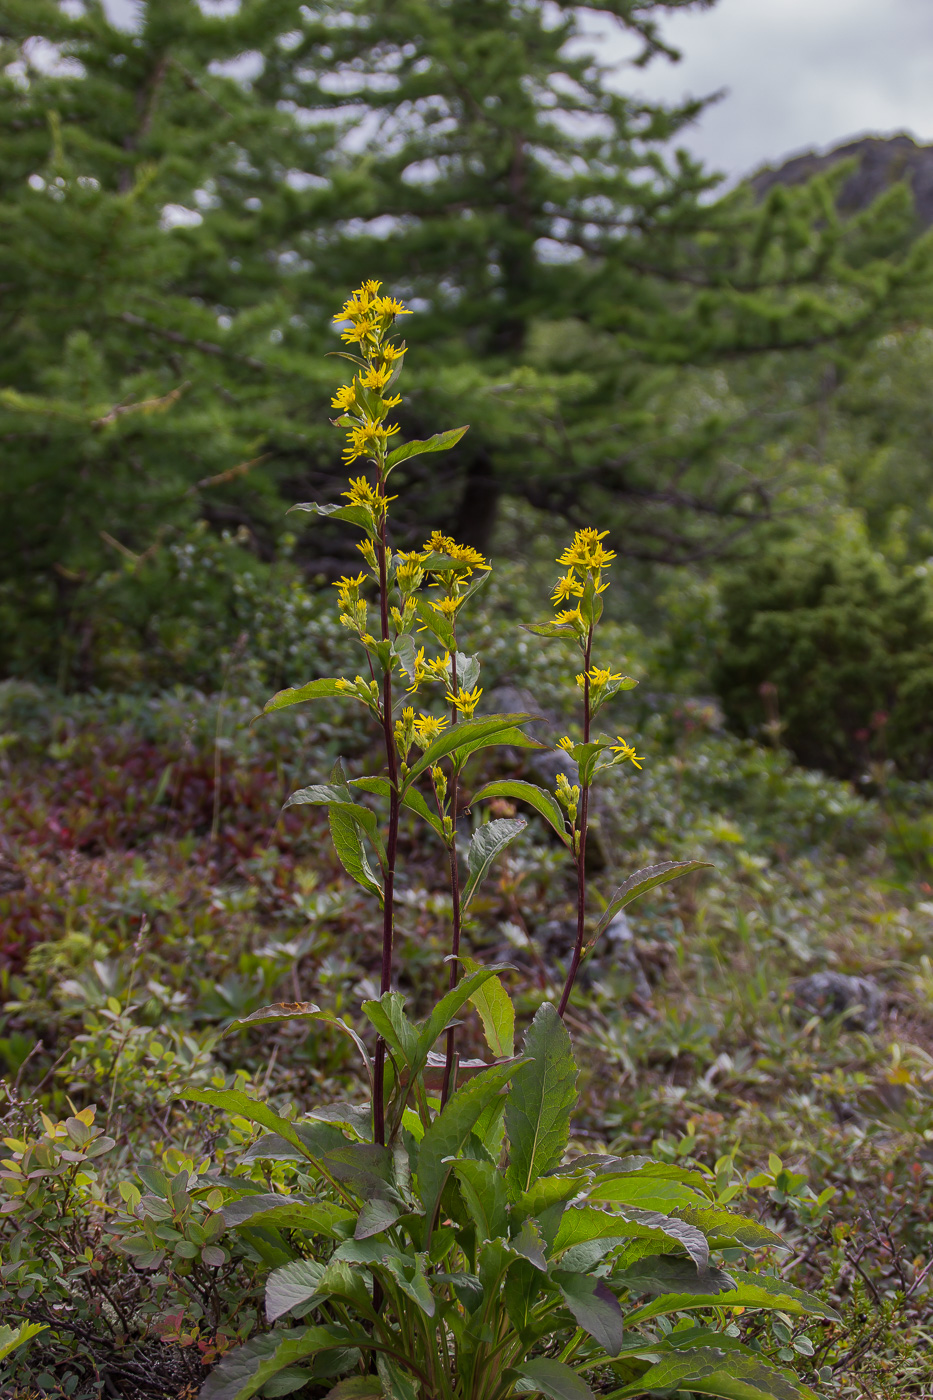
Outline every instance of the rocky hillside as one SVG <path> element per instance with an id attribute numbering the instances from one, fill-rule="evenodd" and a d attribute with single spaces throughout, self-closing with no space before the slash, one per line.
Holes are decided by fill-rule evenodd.
<path id="1" fill-rule="evenodd" d="M 803 182 L 845 160 L 856 158 L 859 164 L 842 187 L 838 204 L 841 211 L 855 213 L 867 207 L 893 183 L 906 179 L 913 190 L 919 221 L 924 229 L 933 225 L 933 144 L 921 145 L 908 135 L 900 134 L 889 138 L 867 137 L 849 142 L 823 154 L 812 151 L 792 158 L 777 167 L 766 167 L 752 177 L 751 183 L 757 194 L 762 196 L 777 183 L 794 184 Z"/>

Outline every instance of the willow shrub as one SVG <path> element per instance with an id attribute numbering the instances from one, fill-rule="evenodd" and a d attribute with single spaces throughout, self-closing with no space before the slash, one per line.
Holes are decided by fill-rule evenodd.
<path id="1" fill-rule="evenodd" d="M 243 1400 L 327 1384 L 329 1400 L 492 1400 L 536 1392 L 552 1400 L 591 1400 L 593 1384 L 613 1398 L 684 1391 L 739 1400 L 813 1396 L 792 1373 L 776 1368 L 739 1337 L 735 1311 L 759 1309 L 834 1319 L 831 1309 L 770 1273 L 755 1271 L 754 1255 L 782 1241 L 770 1230 L 725 1208 L 713 1174 L 642 1157 L 567 1156 L 578 1072 L 563 1017 L 582 959 L 613 915 L 650 888 L 699 868 L 696 861 L 656 865 L 627 879 L 596 922 L 587 919 L 585 866 L 590 788 L 609 768 L 641 760 L 626 740 L 602 737 L 593 725 L 605 700 L 635 683 L 598 663 L 597 633 L 612 555 L 595 529 L 580 530 L 559 561 L 566 569 L 555 587 L 556 618 L 529 626 L 541 639 L 572 636 L 580 644 L 580 734 L 560 740 L 568 766 L 553 792 L 524 781 L 491 781 L 470 799 L 475 813 L 486 799 L 505 798 L 528 806 L 553 829 L 575 865 L 578 891 L 576 937 L 560 1002 L 541 1004 L 516 1053 L 514 1011 L 496 966 L 480 967 L 461 952 L 462 921 L 492 863 L 526 824 L 517 816 L 478 822 L 462 869 L 457 822 L 465 808 L 463 774 L 471 755 L 499 745 L 538 747 L 524 732 L 529 713 L 477 715 L 481 659 L 461 650 L 461 617 L 490 572 L 483 556 L 436 532 L 420 551 L 393 551 L 388 538 L 392 474 L 407 458 L 451 447 L 465 427 L 393 447 L 398 428 L 389 422 L 406 350 L 394 329 L 405 308 L 369 281 L 338 313 L 354 377 L 334 397 L 348 465 L 364 463 L 340 504 L 295 507 L 357 528 L 363 571 L 337 585 L 341 621 L 359 641 L 362 666 L 354 677 L 320 678 L 272 697 L 265 713 L 335 695 L 364 707 L 384 738 L 384 770 L 352 779 L 338 763 L 330 782 L 297 790 L 287 804 L 326 806 L 335 848 L 345 868 L 382 909 L 381 995 L 362 1004 L 367 1032 L 312 1004 L 272 1004 L 236 1024 L 325 1021 L 353 1040 L 372 1091 L 368 1102 L 323 1105 L 289 1120 L 237 1090 L 191 1089 L 186 1096 L 266 1129 L 247 1155 L 274 1164 L 282 1190 L 236 1195 L 236 1178 L 226 1178 L 224 1218 L 269 1265 L 265 1297 L 271 1329 L 225 1355 L 200 1391 L 205 1400 Z M 412 1021 L 393 983 L 394 896 L 401 808 L 426 824 L 448 866 L 451 903 L 449 989 L 424 1021 Z M 460 1063 L 456 1024 L 469 1005 L 479 1014 L 491 1059 Z M 303 1193 L 287 1190 L 289 1171 L 306 1184 Z"/>

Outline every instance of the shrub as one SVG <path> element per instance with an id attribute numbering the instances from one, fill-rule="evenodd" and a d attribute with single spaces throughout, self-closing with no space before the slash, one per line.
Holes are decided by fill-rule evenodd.
<path id="1" fill-rule="evenodd" d="M 733 571 L 722 584 L 723 635 L 715 668 L 715 683 L 730 724 L 741 733 L 779 739 L 805 764 L 847 778 L 862 775 L 873 760 L 891 759 L 905 778 L 925 778 L 933 774 L 933 596 L 925 569 L 899 570 L 861 542 L 839 535 L 824 542 L 779 540 Z"/>

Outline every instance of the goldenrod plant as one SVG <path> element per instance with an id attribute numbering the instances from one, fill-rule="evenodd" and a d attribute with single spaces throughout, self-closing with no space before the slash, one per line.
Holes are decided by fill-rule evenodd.
<path id="1" fill-rule="evenodd" d="M 565 1400 L 692 1393 L 744 1400 L 815 1398 L 794 1373 L 768 1362 L 736 1319 L 755 1310 L 834 1321 L 833 1310 L 761 1266 L 760 1252 L 782 1244 L 770 1228 L 725 1208 L 733 1193 L 726 1174 L 633 1156 L 567 1155 L 578 1075 L 564 1016 L 586 948 L 618 911 L 649 888 L 699 868 L 696 861 L 660 864 L 630 877 L 591 926 L 587 917 L 586 848 L 591 785 L 611 767 L 644 762 L 627 738 L 595 734 L 594 723 L 605 701 L 635 683 L 596 658 L 598 625 L 613 555 L 596 529 L 580 530 L 561 558 L 554 619 L 529 625 L 538 636 L 575 637 L 582 655 L 580 736 L 561 739 L 566 764 L 553 792 L 520 779 L 490 781 L 470 800 L 475 826 L 462 871 L 458 824 L 464 811 L 464 768 L 473 755 L 496 745 L 536 746 L 524 732 L 530 713 L 480 715 L 480 659 L 461 650 L 461 614 L 490 573 L 481 554 L 435 531 L 418 551 L 393 551 L 388 526 L 393 471 L 407 458 L 452 446 L 465 427 L 401 445 L 391 415 L 407 348 L 395 328 L 407 309 L 372 281 L 357 290 L 337 315 L 354 377 L 334 394 L 335 424 L 346 433 L 345 462 L 356 470 L 341 504 L 306 503 L 297 509 L 347 522 L 360 531 L 361 572 L 337 583 L 341 623 L 360 641 L 362 665 L 354 677 L 319 678 L 273 696 L 264 714 L 325 697 L 344 697 L 369 711 L 384 740 L 385 764 L 379 773 L 351 778 L 338 762 L 330 781 L 295 791 L 286 804 L 326 806 L 335 848 L 346 870 L 382 907 L 381 995 L 362 1004 L 368 1033 L 311 1002 L 269 1005 L 235 1023 L 238 1028 L 288 1020 L 327 1022 L 354 1041 L 372 1091 L 368 1102 L 319 1105 L 290 1118 L 238 1089 L 192 1089 L 185 1095 L 265 1129 L 245 1156 L 271 1165 L 268 1191 L 224 1177 L 223 1219 L 269 1267 L 265 1298 L 269 1329 L 223 1357 L 201 1389 L 204 1400 L 326 1392 L 329 1400 L 501 1400 L 520 1394 Z M 482 818 L 486 799 L 521 801 L 548 823 L 569 851 L 577 872 L 578 927 L 559 1004 L 541 1004 L 515 1053 L 515 1012 L 496 966 L 480 966 L 461 951 L 462 919 L 492 862 L 526 825 L 521 817 Z M 446 851 L 451 895 L 449 989 L 426 1018 L 413 1022 L 393 984 L 394 910 L 401 808 L 428 825 Z M 491 1058 L 460 1070 L 455 1023 L 469 1005 L 479 1016 Z"/>

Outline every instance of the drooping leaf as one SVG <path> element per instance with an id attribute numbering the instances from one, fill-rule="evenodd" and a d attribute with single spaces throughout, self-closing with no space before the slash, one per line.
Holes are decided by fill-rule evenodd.
<path id="1" fill-rule="evenodd" d="M 569 844 L 566 822 L 563 812 L 555 797 L 544 789 L 524 780 L 505 779 L 493 781 L 483 786 L 473 797 L 472 803 L 498 797 L 522 801 L 527 803 L 542 816 L 565 844 Z"/>
<path id="2" fill-rule="evenodd" d="M 457 1157 L 469 1139 L 474 1126 L 488 1104 L 522 1065 L 522 1060 L 507 1065 L 495 1066 L 483 1072 L 456 1091 L 426 1132 L 419 1148 L 417 1171 L 420 1197 L 428 1222 L 432 1221 L 444 1187 L 452 1169 L 452 1159 Z"/>
<path id="3" fill-rule="evenodd" d="M 525 1259 L 541 1272 L 547 1272 L 547 1261 L 545 1255 L 545 1242 L 538 1222 L 529 1216 L 523 1221 L 519 1232 L 510 1239 L 507 1247 Z"/>
<path id="4" fill-rule="evenodd" d="M 615 892 L 597 925 L 594 936 L 595 938 L 621 910 L 648 891 L 658 886 L 679 878 L 698 869 L 712 867 L 710 862 L 702 861 L 683 861 L 679 862 L 663 862 L 644 868 L 630 876 Z"/>
<path id="5" fill-rule="evenodd" d="M 754 1274 L 732 1269 L 731 1278 L 736 1287 L 728 1293 L 728 1306 L 736 1306 L 779 1310 L 795 1316 L 816 1316 L 835 1322 L 842 1321 L 834 1310 L 812 1295 L 782 1280 L 763 1274 Z M 640 1308 L 626 1319 L 629 1325 L 660 1315 L 710 1306 L 710 1297 L 697 1292 L 666 1293 Z"/>
<path id="6" fill-rule="evenodd" d="M 790 1248 L 780 1236 L 753 1218 L 737 1215 L 725 1209 L 711 1207 L 697 1208 L 686 1207 L 676 1212 L 683 1220 L 703 1231 L 706 1236 L 716 1238 L 719 1249 L 733 1244 L 748 1249 L 771 1247 Z"/>
<path id="7" fill-rule="evenodd" d="M 329 822 L 335 849 L 343 867 L 353 879 L 382 902 L 384 891 L 380 880 L 371 867 L 354 819 L 340 807 L 329 808 Z"/>
<path id="8" fill-rule="evenodd" d="M 345 1330 L 333 1327 L 305 1327 L 277 1330 L 255 1337 L 244 1345 L 226 1354 L 208 1376 L 199 1393 L 199 1400 L 250 1400 L 278 1373 L 321 1351 L 346 1346 L 350 1336 Z"/>
<path id="9" fill-rule="evenodd" d="M 654 1296 L 663 1295 L 660 1300 L 666 1303 L 672 1296 L 689 1296 L 706 1301 L 702 1304 L 697 1301 L 696 1306 L 708 1306 L 727 1300 L 718 1296 L 728 1294 L 728 1305 L 732 1305 L 736 1286 L 734 1277 L 720 1269 L 710 1267 L 699 1273 L 694 1262 L 685 1258 L 654 1253 L 641 1258 L 632 1266 L 614 1272 L 614 1279 L 636 1294 L 648 1293 Z"/>
<path id="10" fill-rule="evenodd" d="M 297 1308 L 302 1308 L 318 1296 L 321 1278 L 324 1272 L 324 1264 L 308 1259 L 299 1259 L 274 1270 L 266 1281 L 265 1302 L 267 1320 L 272 1322 Z"/>
<path id="11" fill-rule="evenodd" d="M 493 861 L 499 853 L 517 837 L 527 824 L 523 818 L 502 818 L 492 820 L 478 828 L 472 837 L 469 849 L 469 876 L 461 895 L 461 908 L 465 910 L 485 877 Z"/>
<path id="12" fill-rule="evenodd" d="M 315 1155 L 297 1133 L 294 1126 L 267 1106 L 239 1090 L 186 1089 L 178 1096 L 184 1099 L 209 1105 L 220 1109 L 231 1115 L 241 1116 L 277 1134 L 283 1138 L 307 1160 L 316 1161 Z"/>
<path id="13" fill-rule="evenodd" d="M 790 1372 L 775 1367 L 761 1357 L 725 1352 L 717 1347 L 692 1349 L 665 1357 L 647 1370 L 634 1383 L 614 1393 L 619 1397 L 642 1395 L 648 1392 L 690 1391 L 694 1394 L 720 1397 L 724 1400 L 819 1400 L 814 1392 Z"/>
<path id="14" fill-rule="evenodd" d="M 487 1044 L 494 1055 L 500 1058 L 511 1058 L 514 1054 L 514 1036 L 515 1014 L 514 1007 L 498 976 L 494 975 L 473 990 L 469 999 L 480 1016 Z M 482 970 L 479 964 L 468 958 L 463 958 L 463 966 L 468 974 Z"/>
<path id="15" fill-rule="evenodd" d="M 331 1012 L 325 1011 L 313 1003 L 276 1003 L 260 1008 L 246 1016 L 234 1020 L 224 1029 L 223 1034 L 261 1024 L 291 1020 L 303 1020 L 314 1021 L 331 1026 L 351 1039 L 360 1053 L 367 1071 L 371 1075 L 371 1060 L 365 1044 L 352 1027 Z"/>
<path id="16" fill-rule="evenodd" d="M 297 511 L 314 514 L 356 525 L 372 537 L 374 533 L 374 523 L 372 510 L 364 506 L 321 505 L 311 502 L 293 504 L 286 513 Z"/>
<path id="17" fill-rule="evenodd" d="M 509 713 L 466 721 L 446 731 L 430 744 L 428 748 L 411 768 L 404 786 L 408 787 L 418 777 L 455 750 L 464 759 L 472 753 L 495 744 L 520 742 L 526 746 L 543 747 L 521 734 L 520 725 L 541 717 L 530 714 L 520 713 Z"/>
<path id="18" fill-rule="evenodd" d="M 381 859 L 386 858 L 376 815 L 370 809 L 354 802 L 349 786 L 332 784 L 313 784 L 292 793 L 283 805 L 283 810 L 295 806 L 311 805 L 326 806 L 331 809 L 340 809 L 373 844 Z"/>
<path id="19" fill-rule="evenodd" d="M 530 1060 L 515 1075 L 504 1118 L 511 1148 L 506 1180 L 514 1199 L 528 1190 L 534 1181 L 558 1162 L 569 1138 L 570 1114 L 576 1102 L 577 1071 L 567 1030 L 551 1003 L 543 1003 L 525 1035 L 523 1052 Z"/>
<path id="20" fill-rule="evenodd" d="M 413 1259 L 394 1254 L 387 1254 L 384 1263 L 403 1292 L 414 1301 L 428 1317 L 433 1317 L 437 1305 L 424 1272 L 424 1256 L 417 1256 Z"/>
<path id="21" fill-rule="evenodd" d="M 419 455 L 447 450 L 457 444 L 468 430 L 469 424 L 464 426 L 435 434 L 424 440 L 413 440 L 394 449 L 386 458 L 386 470 L 389 471 L 403 461 Z"/>
<path id="22" fill-rule="evenodd" d="M 577 1324 L 586 1330 L 610 1356 L 616 1355 L 622 1347 L 624 1331 L 622 1310 L 617 1300 L 603 1280 L 579 1273 L 557 1270 L 552 1276 Z"/>
<path id="23" fill-rule="evenodd" d="M 417 788 L 409 787 L 401 795 L 401 804 L 425 820 L 440 837 L 444 839 L 443 824 L 436 811 L 432 811 L 423 795 Z M 350 780 L 348 785 L 388 798 L 391 786 L 388 779 L 376 776 L 372 777 L 368 776 Z"/>
<path id="24" fill-rule="evenodd" d="M 550 1400 L 594 1400 L 593 1393 L 584 1379 L 565 1363 L 547 1358 L 534 1358 L 515 1368 L 523 1379 L 517 1382 L 515 1389 L 521 1393 L 532 1393 L 539 1391 Z"/>
<path id="25" fill-rule="evenodd" d="M 310 700 L 340 695 L 342 692 L 337 678 L 325 678 L 312 681 L 301 687 L 290 687 L 278 692 L 266 702 L 261 715 L 265 715 Z"/>

